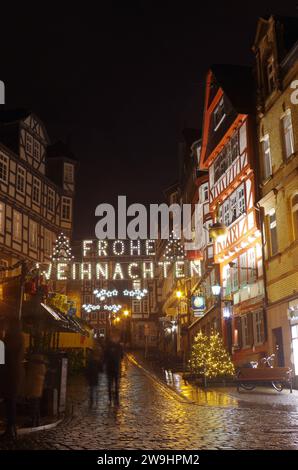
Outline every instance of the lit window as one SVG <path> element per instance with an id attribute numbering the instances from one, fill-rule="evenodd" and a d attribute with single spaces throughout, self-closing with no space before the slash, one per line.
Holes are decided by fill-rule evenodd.
<path id="1" fill-rule="evenodd" d="M 50 188 L 48 188 L 48 206 L 48 210 L 52 213 L 54 213 L 55 203 L 55 195 L 54 191 Z"/>
<path id="2" fill-rule="evenodd" d="M 35 249 L 36 251 L 37 247 L 37 223 L 31 220 L 29 222 L 29 244 L 30 248 Z"/>
<path id="3" fill-rule="evenodd" d="M 295 194 L 292 199 L 292 219 L 293 223 L 294 235 L 295 239 L 298 240 L 298 194 Z"/>
<path id="4" fill-rule="evenodd" d="M 64 178 L 65 182 L 69 183 L 73 183 L 74 181 L 74 167 L 73 165 L 68 163 L 64 163 Z"/>
<path id="5" fill-rule="evenodd" d="M 267 62 L 267 79 L 268 93 L 271 94 L 275 88 L 276 86 L 275 68 L 274 63 L 274 59 L 272 55 Z"/>
<path id="6" fill-rule="evenodd" d="M 275 255 L 278 251 L 278 245 L 277 230 L 276 217 L 276 213 L 274 209 L 269 213 L 268 220 L 269 224 L 270 242 L 271 256 Z"/>
<path id="7" fill-rule="evenodd" d="M 44 248 L 45 254 L 50 255 L 52 254 L 52 236 L 51 232 L 46 229 L 45 228 L 44 237 Z"/>
<path id="8" fill-rule="evenodd" d="M 13 213 L 13 236 L 14 240 L 16 240 L 20 241 L 22 238 L 22 216 L 20 212 L 14 210 Z"/>
<path id="9" fill-rule="evenodd" d="M 249 322 L 248 315 L 244 315 L 241 319 L 242 335 L 242 345 L 243 347 L 247 347 L 250 346 L 249 335 Z"/>
<path id="10" fill-rule="evenodd" d="M 2 154 L 0 154 L 0 181 L 7 183 L 8 179 L 8 157 Z"/>
<path id="11" fill-rule="evenodd" d="M 4 233 L 5 221 L 5 207 L 4 203 L 0 202 L 0 233 L 2 234 Z"/>
<path id="12" fill-rule="evenodd" d="M 0 259 L 0 268 L 7 268 L 8 266 L 8 261 L 3 259 Z M 1 271 L 0 269 L 0 279 L 4 279 L 7 275 L 7 271 Z M 0 297 L 1 301 L 2 300 L 4 299 Z"/>
<path id="13" fill-rule="evenodd" d="M 253 318 L 254 326 L 254 343 L 257 345 L 263 343 L 265 338 L 264 337 L 264 315 L 262 311 L 261 311 L 254 313 Z"/>
<path id="14" fill-rule="evenodd" d="M 213 114 L 214 120 L 214 130 L 217 130 L 220 125 L 225 117 L 224 102 L 223 98 L 222 97 L 218 105 L 215 109 Z"/>
<path id="15" fill-rule="evenodd" d="M 62 219 L 67 220 L 71 220 L 71 199 L 69 198 L 63 197 L 62 200 Z"/>
<path id="16" fill-rule="evenodd" d="M 33 155 L 36 160 L 40 161 L 41 148 L 40 143 L 41 142 L 38 142 L 35 138 L 34 140 Z"/>
<path id="17" fill-rule="evenodd" d="M 40 180 L 34 177 L 33 178 L 32 196 L 33 203 L 34 202 L 38 204 L 40 203 L 40 194 L 41 184 Z"/>
<path id="18" fill-rule="evenodd" d="M 25 190 L 25 177 L 26 173 L 24 169 L 22 167 L 18 166 L 17 170 L 17 174 L 16 187 L 17 191 L 23 194 L 24 194 Z"/>
<path id="19" fill-rule="evenodd" d="M 132 303 L 132 313 L 139 314 L 141 313 L 141 302 L 138 300 L 133 300 Z"/>
<path id="20" fill-rule="evenodd" d="M 144 299 L 146 300 L 143 300 L 143 313 L 148 313 L 149 311 L 148 299 Z"/>
<path id="21" fill-rule="evenodd" d="M 269 178 L 272 174 L 272 164 L 270 146 L 269 136 L 267 134 L 262 141 L 263 159 L 263 167 L 264 179 L 265 179 Z"/>
<path id="22" fill-rule="evenodd" d="M 284 147 L 285 157 L 288 158 L 294 153 L 294 139 L 292 123 L 291 114 L 290 109 L 282 119 L 283 136 L 284 140 Z"/>
<path id="23" fill-rule="evenodd" d="M 33 138 L 30 134 L 26 133 L 26 153 L 28 153 L 31 157 L 33 153 Z"/>

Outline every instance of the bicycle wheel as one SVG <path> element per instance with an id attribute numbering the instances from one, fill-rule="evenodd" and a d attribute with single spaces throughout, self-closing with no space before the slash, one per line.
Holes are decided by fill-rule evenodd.
<path id="1" fill-rule="evenodd" d="M 284 386 L 282 382 L 272 382 L 272 385 L 275 390 L 279 392 L 281 392 L 283 390 Z"/>
<path id="2" fill-rule="evenodd" d="M 246 382 L 241 383 L 241 381 L 239 385 L 241 385 L 239 386 L 246 390 L 250 391 L 254 389 L 256 385 L 252 383 Z"/>

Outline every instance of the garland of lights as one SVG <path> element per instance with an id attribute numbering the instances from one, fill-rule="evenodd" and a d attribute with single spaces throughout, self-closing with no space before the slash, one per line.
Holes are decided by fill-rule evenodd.
<path id="1" fill-rule="evenodd" d="M 93 292 L 96 296 L 98 298 L 101 300 L 105 300 L 106 297 L 111 297 L 119 295 L 118 294 L 118 290 L 116 289 L 112 290 L 100 289 L 102 290 L 95 289 Z"/>
<path id="2" fill-rule="evenodd" d="M 167 261 L 184 260 L 185 258 L 185 253 L 184 248 L 179 239 L 175 238 L 174 237 L 174 232 L 173 230 L 169 236 L 168 242 L 165 249 L 164 257 Z"/>
<path id="3" fill-rule="evenodd" d="M 90 304 L 83 304 L 82 307 L 87 313 L 89 313 L 93 311 L 100 310 L 103 308 L 105 310 L 112 311 L 113 313 L 117 313 L 122 307 L 122 305 L 115 305 L 117 304 L 109 305 L 104 305 L 104 306 L 98 304 L 94 305 Z"/>
<path id="4" fill-rule="evenodd" d="M 71 247 L 70 247 L 68 238 L 61 232 L 57 239 L 56 238 L 55 244 L 53 249 L 52 260 L 58 262 L 60 261 L 67 262 L 71 261 L 74 257 L 72 254 Z"/>
<path id="5" fill-rule="evenodd" d="M 148 292 L 148 290 L 146 289 L 141 290 L 139 289 L 136 289 L 132 290 L 124 290 L 123 293 L 124 296 L 136 297 L 139 300 L 144 297 Z"/>

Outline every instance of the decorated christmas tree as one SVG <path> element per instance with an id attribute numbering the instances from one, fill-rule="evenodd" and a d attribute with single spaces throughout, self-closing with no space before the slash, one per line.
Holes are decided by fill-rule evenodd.
<path id="1" fill-rule="evenodd" d="M 200 332 L 196 337 L 192 349 L 190 363 L 190 368 L 193 373 L 197 374 L 201 374 L 208 378 L 211 378 L 223 376 L 232 376 L 235 371 L 234 366 L 219 334 L 213 332 L 209 337 Z"/>
<path id="2" fill-rule="evenodd" d="M 73 258 L 68 238 L 62 233 L 58 236 L 58 237 L 55 243 L 53 250 L 52 260 L 58 262 L 68 262 L 72 260 Z"/>
<path id="3" fill-rule="evenodd" d="M 174 232 L 173 230 L 169 236 L 168 242 L 166 246 L 164 256 L 167 261 L 176 261 L 183 260 L 185 257 L 184 247 L 180 240 L 180 239 L 174 237 Z"/>

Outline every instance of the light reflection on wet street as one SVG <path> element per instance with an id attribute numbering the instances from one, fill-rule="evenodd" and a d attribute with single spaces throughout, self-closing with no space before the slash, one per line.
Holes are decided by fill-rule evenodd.
<path id="1" fill-rule="evenodd" d="M 37 433 L 19 439 L 13 447 L 20 449 L 196 449 L 298 449 L 298 412 L 262 409 L 258 406 L 240 406 L 237 401 L 219 392 L 197 390 L 197 395 L 178 377 L 172 377 L 177 385 L 190 401 L 179 396 L 173 391 L 157 380 L 153 380 L 147 372 L 126 360 L 123 369 L 121 383 L 121 403 L 119 407 L 109 407 L 107 398 L 105 377 L 102 378 L 98 391 L 98 405 L 91 411 L 88 406 L 88 390 L 82 378 L 78 378 L 71 384 L 69 401 L 74 405 L 74 416 L 67 419 L 55 429 Z"/>

